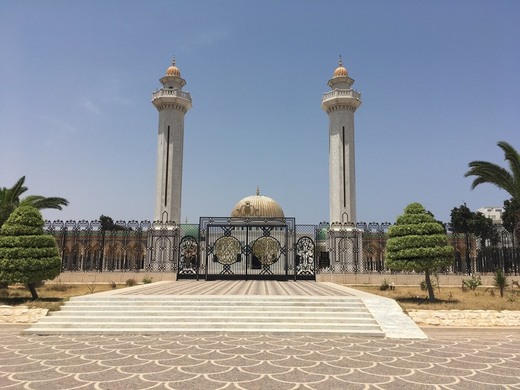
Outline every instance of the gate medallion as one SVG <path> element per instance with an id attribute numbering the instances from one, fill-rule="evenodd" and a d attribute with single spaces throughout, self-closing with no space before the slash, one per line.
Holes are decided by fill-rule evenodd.
<path id="1" fill-rule="evenodd" d="M 253 247 L 253 253 L 258 259 L 263 266 L 271 265 L 277 262 L 280 256 L 280 244 L 277 240 L 272 237 L 261 237 L 254 242 Z"/>
<path id="2" fill-rule="evenodd" d="M 230 265 L 236 263 L 241 251 L 241 247 L 240 243 L 236 238 L 229 236 L 225 236 L 216 240 L 214 246 L 214 252 L 217 261 L 221 264 L 226 265 Z"/>

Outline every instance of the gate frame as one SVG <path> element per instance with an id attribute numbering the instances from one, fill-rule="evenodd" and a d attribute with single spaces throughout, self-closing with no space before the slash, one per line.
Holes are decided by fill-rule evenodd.
<path id="1" fill-rule="evenodd" d="M 316 229 L 313 230 L 312 235 L 304 235 L 312 241 L 312 257 L 313 267 L 312 272 L 308 272 L 298 275 L 296 260 L 297 256 L 296 245 L 302 237 L 297 237 L 297 227 L 294 217 L 278 218 L 247 218 L 225 217 L 201 217 L 199 225 L 200 243 L 200 255 L 202 272 L 200 276 L 207 280 L 278 280 L 282 281 L 295 280 L 316 280 Z M 247 272 L 252 260 L 252 246 L 260 237 L 270 237 L 264 231 L 261 236 L 251 240 L 249 234 L 252 228 L 269 229 L 283 227 L 285 242 L 281 244 L 279 261 L 283 261 L 283 273 L 261 274 L 252 274 Z M 237 228 L 246 228 L 246 242 L 241 243 L 240 250 L 240 256 L 246 256 L 245 273 L 210 273 L 210 255 L 214 255 L 212 246 L 219 239 L 227 235 L 236 238 L 232 233 Z M 222 235 L 214 241 L 208 242 L 208 232 L 211 227 L 222 228 Z M 232 228 L 226 233 L 225 228 Z M 269 271 L 273 271 L 269 265 Z"/>

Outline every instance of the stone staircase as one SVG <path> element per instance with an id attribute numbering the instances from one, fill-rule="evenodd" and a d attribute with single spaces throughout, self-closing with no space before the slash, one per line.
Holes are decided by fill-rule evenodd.
<path id="1" fill-rule="evenodd" d="M 59 311 L 51 313 L 24 331 L 25 334 L 49 335 L 54 334 L 158 334 L 163 333 L 250 332 L 327 333 L 384 337 L 384 333 L 361 299 L 357 297 L 347 296 L 215 295 L 164 295 L 160 296 L 144 295 L 120 295 L 104 296 L 96 295 L 71 298 Z"/>

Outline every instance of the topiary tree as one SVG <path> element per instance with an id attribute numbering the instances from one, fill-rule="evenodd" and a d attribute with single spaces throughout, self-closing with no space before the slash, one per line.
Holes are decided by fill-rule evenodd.
<path id="1" fill-rule="evenodd" d="M 36 208 L 29 206 L 20 206 L 13 211 L 0 230 L 0 280 L 9 283 L 22 283 L 27 285 L 31 293 L 33 299 L 38 299 L 35 285 L 45 280 L 54 278 L 60 274 L 61 268 L 61 261 L 55 239 L 50 235 L 45 235 L 43 230 L 44 222 L 41 214 Z"/>
<path id="2" fill-rule="evenodd" d="M 404 209 L 404 214 L 398 217 L 396 224 L 390 227 L 388 231 L 388 239 L 386 245 L 386 259 L 385 264 L 389 269 L 425 272 L 425 280 L 430 302 L 435 301 L 434 292 L 430 276 L 434 272 L 443 267 L 451 265 L 454 259 L 453 247 L 448 244 L 447 237 L 443 225 L 435 220 L 433 216 L 425 210 L 420 203 L 412 203 Z"/>

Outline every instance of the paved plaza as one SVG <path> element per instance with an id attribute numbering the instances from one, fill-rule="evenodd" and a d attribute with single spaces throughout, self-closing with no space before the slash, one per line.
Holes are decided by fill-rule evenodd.
<path id="1" fill-rule="evenodd" d="M 322 336 L 270 334 L 168 334 L 152 336 L 132 335 L 28 336 L 20 334 L 25 326 L 5 325 L 0 327 L 0 389 L 100 389 L 104 390 L 159 389 L 365 389 L 520 389 L 520 332 L 516 329 L 463 329 L 429 328 L 424 329 L 430 339 L 410 340 L 330 335 Z"/>
<path id="2" fill-rule="evenodd" d="M 125 390 L 142 389 L 260 389 L 264 390 L 307 389 L 520 389 L 520 331 L 516 328 L 473 329 L 469 328 L 418 328 L 409 318 L 390 304 L 397 305 L 394 301 L 329 283 L 237 282 L 164 282 L 91 295 L 109 299 L 124 296 L 173 296 L 240 295 L 312 296 L 332 297 L 339 295 L 361 297 L 385 332 L 386 338 L 332 333 L 272 333 L 260 330 L 240 333 L 225 331 L 194 332 L 95 334 L 61 334 L 46 336 L 22 334 L 30 325 L 0 325 L 0 389 L 58 390 L 73 389 Z M 405 316 L 408 321 L 394 319 Z"/>

